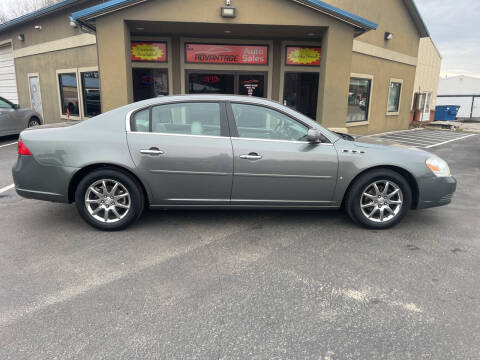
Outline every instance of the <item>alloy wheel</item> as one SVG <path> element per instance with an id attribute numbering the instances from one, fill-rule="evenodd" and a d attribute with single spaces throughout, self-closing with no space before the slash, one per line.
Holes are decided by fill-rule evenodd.
<path id="1" fill-rule="evenodd" d="M 377 180 L 366 187 L 362 193 L 360 200 L 360 208 L 363 214 L 368 220 L 381 223 L 389 221 L 396 217 L 399 213 L 403 205 L 403 193 L 399 186 L 394 182 L 390 180 Z"/>
<path id="2" fill-rule="evenodd" d="M 114 223 L 120 221 L 127 215 L 131 207 L 131 198 L 127 189 L 123 184 L 116 180 L 108 179 L 102 179 L 95 182 L 88 187 L 85 196 L 85 205 L 88 212 L 94 219 L 104 223 Z"/>
<path id="3" fill-rule="evenodd" d="M 40 125 L 40 124 L 38 120 L 32 120 L 28 123 L 28 127 L 32 127 Z"/>

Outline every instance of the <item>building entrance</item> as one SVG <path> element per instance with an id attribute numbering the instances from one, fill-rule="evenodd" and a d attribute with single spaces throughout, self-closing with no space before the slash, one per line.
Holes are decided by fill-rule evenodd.
<path id="1" fill-rule="evenodd" d="M 283 101 L 284 105 L 286 105 L 297 110 L 312 119 L 316 119 L 319 78 L 319 73 L 315 72 L 286 72 L 285 77 Z"/>
<path id="2" fill-rule="evenodd" d="M 188 71 L 186 79 L 187 83 L 186 85 L 187 93 L 192 94 L 226 94 L 243 95 L 261 97 L 266 97 L 266 92 L 265 85 L 267 73 L 237 72 L 233 72 L 211 71 L 213 72 L 199 71 Z"/>

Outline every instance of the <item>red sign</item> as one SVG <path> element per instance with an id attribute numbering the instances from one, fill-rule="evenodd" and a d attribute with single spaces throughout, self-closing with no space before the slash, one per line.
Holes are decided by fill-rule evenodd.
<path id="1" fill-rule="evenodd" d="M 185 43 L 185 57 L 187 63 L 225 64 L 238 64 L 261 65 L 268 65 L 268 46 L 248 45 L 234 45 Z"/>
<path id="2" fill-rule="evenodd" d="M 285 61 L 286 65 L 314 66 L 320 65 L 321 59 L 321 47 L 292 46 L 286 46 L 286 59 Z"/>
<path id="3" fill-rule="evenodd" d="M 160 62 L 167 62 L 167 44 L 164 42 L 131 42 L 131 60 L 134 61 Z"/>

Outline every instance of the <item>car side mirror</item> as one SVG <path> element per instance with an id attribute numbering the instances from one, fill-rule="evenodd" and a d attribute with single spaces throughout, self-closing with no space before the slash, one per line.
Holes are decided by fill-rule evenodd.
<path id="1" fill-rule="evenodd" d="M 309 142 L 314 143 L 320 143 L 321 141 L 321 134 L 318 130 L 314 129 L 309 129 L 307 133 L 307 138 Z"/>
<path id="2" fill-rule="evenodd" d="M 13 104 L 13 109 L 17 110 L 21 107 L 20 106 L 19 104 Z"/>

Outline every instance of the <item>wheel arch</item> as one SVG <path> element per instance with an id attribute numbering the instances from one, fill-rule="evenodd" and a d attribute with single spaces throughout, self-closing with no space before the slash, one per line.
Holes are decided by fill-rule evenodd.
<path id="1" fill-rule="evenodd" d="M 418 184 L 414 176 L 407 170 L 401 167 L 392 165 L 379 165 L 365 169 L 356 175 L 350 182 L 343 196 L 342 203 L 342 207 L 344 206 L 345 200 L 354 182 L 361 176 L 367 172 L 374 170 L 383 169 L 388 169 L 396 172 L 401 175 L 406 179 L 410 186 L 412 193 L 412 201 L 411 208 L 416 209 L 418 205 L 419 197 L 419 189 Z"/>
<path id="2" fill-rule="evenodd" d="M 138 176 L 136 175 L 130 170 L 122 166 L 106 163 L 98 163 L 94 164 L 91 164 L 82 168 L 75 173 L 72 177 L 69 183 L 68 190 L 68 200 L 71 204 L 75 199 L 75 193 L 76 189 L 82 178 L 92 171 L 100 169 L 109 168 L 117 170 L 126 174 L 133 178 L 140 185 L 144 198 L 146 205 L 150 204 L 150 199 L 149 194 L 145 186 Z"/>
<path id="3" fill-rule="evenodd" d="M 40 125 L 43 125 L 42 119 L 39 115 L 35 114 L 30 114 L 27 119 L 27 127 L 28 125 L 32 119 L 37 119 L 39 121 Z"/>

